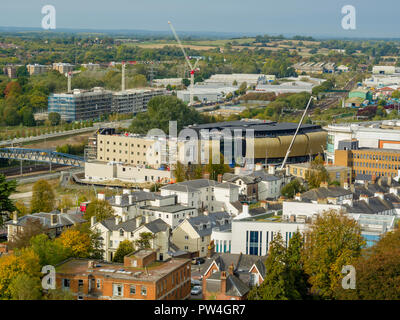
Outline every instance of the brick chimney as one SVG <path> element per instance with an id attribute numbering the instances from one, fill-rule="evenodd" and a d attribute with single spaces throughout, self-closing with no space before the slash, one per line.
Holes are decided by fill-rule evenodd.
<path id="1" fill-rule="evenodd" d="M 221 294 L 225 294 L 226 292 L 226 283 L 227 275 L 225 271 L 222 271 L 221 274 L 221 279 L 220 277 L 221 285 Z"/>
<path id="2" fill-rule="evenodd" d="M 232 275 L 234 274 L 234 266 L 232 262 L 228 269 L 229 274 Z"/>
<path id="3" fill-rule="evenodd" d="M 14 211 L 13 214 L 13 222 L 14 224 L 18 223 L 18 216 L 17 211 Z"/>
<path id="4" fill-rule="evenodd" d="M 321 188 L 328 188 L 328 182 L 324 181 L 325 182 L 321 182 L 320 185 Z"/>
<path id="5" fill-rule="evenodd" d="M 222 174 L 218 174 L 217 180 L 219 183 L 223 183 L 222 182 L 223 175 Z"/>
<path id="6" fill-rule="evenodd" d="M 206 179 L 208 179 L 209 181 L 210 177 L 210 173 L 206 172 L 203 174 L 203 178 Z"/>

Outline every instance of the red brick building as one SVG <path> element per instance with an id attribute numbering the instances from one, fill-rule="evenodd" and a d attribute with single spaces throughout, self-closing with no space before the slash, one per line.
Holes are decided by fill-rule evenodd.
<path id="1" fill-rule="evenodd" d="M 156 261 L 156 252 L 151 250 L 141 250 L 124 257 L 124 264 L 101 262 L 85 259 L 70 259 L 60 264 L 56 268 L 56 287 L 65 290 L 69 290 L 76 296 L 78 300 L 178 300 L 190 298 L 190 288 L 191 271 L 189 259 L 175 258 L 168 260 L 164 262 Z"/>

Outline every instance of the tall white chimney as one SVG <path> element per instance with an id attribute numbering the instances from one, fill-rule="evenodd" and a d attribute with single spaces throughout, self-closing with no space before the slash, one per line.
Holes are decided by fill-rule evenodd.
<path id="1" fill-rule="evenodd" d="M 90 220 L 91 224 L 90 223 L 91 227 L 96 224 L 96 217 L 94 216 L 92 216 Z"/>
<path id="2" fill-rule="evenodd" d="M 273 165 L 269 165 L 268 168 L 268 173 L 272 175 L 276 174 L 275 173 L 275 166 Z"/>
<path id="3" fill-rule="evenodd" d="M 249 208 L 248 204 L 244 203 L 242 209 L 242 214 L 247 216 L 248 214 L 249 216 Z"/>
<path id="4" fill-rule="evenodd" d="M 133 195 L 131 194 L 128 195 L 129 204 L 132 205 L 133 203 Z"/>
<path id="5" fill-rule="evenodd" d="M 116 195 L 115 198 L 115 204 L 117 205 L 121 205 L 122 197 L 121 195 Z"/>
<path id="6" fill-rule="evenodd" d="M 115 224 L 118 225 L 121 221 L 121 217 L 117 215 L 116 217 L 115 215 Z"/>
<path id="7" fill-rule="evenodd" d="M 13 214 L 13 223 L 18 223 L 18 215 L 16 211 L 14 211 Z"/>

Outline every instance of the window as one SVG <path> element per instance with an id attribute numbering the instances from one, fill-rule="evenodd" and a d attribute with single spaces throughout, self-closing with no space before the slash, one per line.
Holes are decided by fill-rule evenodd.
<path id="1" fill-rule="evenodd" d="M 123 285 L 121 284 L 113 284 L 113 295 L 116 296 L 123 296 Z"/>
<path id="2" fill-rule="evenodd" d="M 253 273 L 251 273 L 250 276 L 250 286 L 253 286 L 251 287 L 258 285 L 258 279 L 257 274 Z"/>
<path id="3" fill-rule="evenodd" d="M 68 288 L 69 290 L 70 286 L 70 279 L 63 279 L 63 288 Z"/>
<path id="4" fill-rule="evenodd" d="M 145 286 L 141 286 L 141 295 L 146 296 L 147 294 L 147 287 Z"/>
<path id="5" fill-rule="evenodd" d="M 136 286 L 135 285 L 131 285 L 130 288 L 130 294 L 132 295 L 136 294 Z"/>
<path id="6" fill-rule="evenodd" d="M 99 279 L 97 279 L 96 288 L 99 289 L 101 288 L 101 280 Z"/>
<path id="7" fill-rule="evenodd" d="M 185 236 L 185 240 L 188 240 L 189 238 L 186 234 Z"/>
<path id="8" fill-rule="evenodd" d="M 204 242 L 204 237 L 203 238 L 202 236 L 201 241 Z"/>
<path id="9" fill-rule="evenodd" d="M 81 288 L 83 287 L 83 281 L 84 280 L 80 279 L 78 281 L 78 287 Z"/>

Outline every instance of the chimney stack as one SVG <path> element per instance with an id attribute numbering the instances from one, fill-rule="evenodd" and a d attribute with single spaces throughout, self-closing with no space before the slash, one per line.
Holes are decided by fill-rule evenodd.
<path id="1" fill-rule="evenodd" d="M 99 192 L 97 196 L 98 200 L 105 200 L 105 194 L 103 192 L 100 192 L 100 194 Z"/>
<path id="2" fill-rule="evenodd" d="M 223 175 L 222 174 L 218 174 L 218 175 L 217 179 L 219 183 L 223 183 L 222 182 Z"/>
<path id="3" fill-rule="evenodd" d="M 376 197 L 378 197 L 383 200 L 384 200 L 384 193 L 382 192 L 377 192 L 373 195 Z"/>
<path id="4" fill-rule="evenodd" d="M 208 179 L 209 181 L 210 177 L 210 173 L 206 172 L 203 174 L 203 178 L 206 179 Z"/>
<path id="5" fill-rule="evenodd" d="M 222 271 L 221 274 L 221 279 L 220 277 L 221 283 L 221 294 L 227 293 L 226 292 L 226 283 L 227 275 L 225 271 Z"/>
<path id="6" fill-rule="evenodd" d="M 131 190 L 129 189 L 123 189 L 123 194 L 130 195 L 131 194 Z"/>
<path id="7" fill-rule="evenodd" d="M 13 223 L 18 223 L 18 216 L 17 211 L 14 211 L 13 214 Z"/>
<path id="8" fill-rule="evenodd" d="M 348 182 L 344 182 L 343 187 L 344 189 L 349 190 L 350 188 L 349 183 Z"/>
<path id="9" fill-rule="evenodd" d="M 115 215 L 115 224 L 118 225 L 121 221 L 121 217 L 117 215 L 116 217 Z"/>
<path id="10" fill-rule="evenodd" d="M 359 198 L 359 200 L 363 200 L 364 201 L 368 204 L 369 204 L 369 197 L 366 195 L 361 194 Z"/>
<path id="11" fill-rule="evenodd" d="M 92 216 L 90 220 L 91 224 L 90 223 L 91 227 L 95 225 L 96 223 L 96 217 L 94 216 Z"/>
<path id="12" fill-rule="evenodd" d="M 94 261 L 93 260 L 89 260 L 88 263 L 88 269 L 93 269 L 94 267 Z"/>
<path id="13" fill-rule="evenodd" d="M 234 266 L 232 262 L 228 269 L 229 274 L 232 275 L 233 275 L 234 271 Z"/>
<path id="14" fill-rule="evenodd" d="M 134 219 L 136 219 L 136 226 L 137 228 L 141 226 L 142 224 L 142 216 L 138 216 Z"/>
<path id="15" fill-rule="evenodd" d="M 122 222 L 126 222 L 128 217 L 127 213 L 124 213 L 122 216 Z"/>
<path id="16" fill-rule="evenodd" d="M 128 195 L 129 205 L 132 205 L 133 203 L 133 195 L 131 194 Z"/>
<path id="17" fill-rule="evenodd" d="M 255 168 L 256 172 L 257 171 L 263 170 L 261 169 L 263 168 L 261 163 L 256 163 Z"/>
<path id="18" fill-rule="evenodd" d="M 122 196 L 120 195 L 115 195 L 115 204 L 117 205 L 121 205 L 122 200 Z"/>
<path id="19" fill-rule="evenodd" d="M 376 182 L 376 177 L 377 179 L 376 175 L 372 175 L 371 180 L 372 184 L 375 184 Z"/>
<path id="20" fill-rule="evenodd" d="M 273 165 L 269 165 L 268 168 L 268 173 L 272 175 L 276 174 L 275 173 L 275 166 Z"/>
<path id="21" fill-rule="evenodd" d="M 321 182 L 320 185 L 321 188 L 328 188 L 328 182 L 324 181 L 325 182 Z"/>
<path id="22" fill-rule="evenodd" d="M 249 207 L 247 203 L 244 203 L 242 207 L 242 214 L 248 216 L 249 214 Z"/>

